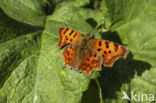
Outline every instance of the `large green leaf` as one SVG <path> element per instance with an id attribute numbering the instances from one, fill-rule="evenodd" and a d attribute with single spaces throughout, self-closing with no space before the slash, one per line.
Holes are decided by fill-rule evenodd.
<path id="1" fill-rule="evenodd" d="M 10 71 L 10 73 L 5 76 L 1 82 L 0 99 L 2 103 L 10 102 L 21 103 L 35 102 L 36 103 L 55 103 L 53 102 L 60 103 L 79 103 L 81 100 L 82 92 L 87 89 L 88 84 L 89 80 L 84 73 L 80 73 L 76 71 L 71 70 L 68 68 L 62 69 L 63 60 L 60 56 L 61 52 L 57 47 L 58 40 L 57 33 L 58 29 L 62 27 L 67 27 L 72 28 L 80 32 L 85 34 L 92 29 L 90 25 L 88 25 L 83 17 L 78 13 L 76 8 L 67 5 L 52 15 L 47 18 L 45 30 L 42 32 L 38 32 L 43 29 L 37 30 L 29 25 L 28 29 L 23 27 L 27 26 L 24 23 L 23 25 L 10 19 L 6 17 L 1 25 L 6 24 L 5 28 L 2 28 L 3 32 L 2 40 L 0 49 L 1 57 L 1 74 Z M 7 26 L 7 24 L 9 21 L 14 22 L 9 29 Z M 3 36 L 5 35 L 6 28 L 8 28 L 7 37 Z M 20 27 L 23 28 L 21 31 L 17 31 Z M 12 29 L 16 29 L 14 33 L 12 33 Z M 63 10 L 66 9 L 66 11 Z"/>
<path id="2" fill-rule="evenodd" d="M 5 13 L 16 20 L 26 23 L 33 25 L 42 26 L 44 25 L 45 19 L 45 14 L 44 12 L 45 8 L 45 4 L 46 0 L 25 0 L 27 1 L 23 0 L 0 0 L 0 6 L 4 11 Z"/>
<path id="3" fill-rule="evenodd" d="M 0 94 L 0 102 L 3 103 L 7 103 L 12 102 L 21 103 L 21 99 L 22 101 L 29 93 L 32 94 L 32 86 L 33 88 L 35 82 L 36 68 L 40 47 L 40 42 L 41 30 L 43 29 L 35 27 L 18 22 L 9 18 L 1 11 L 0 12 L 0 19 L 1 17 L 0 26 L 0 75 L 0 89 L 1 87 Z"/>
<path id="4" fill-rule="evenodd" d="M 104 17 L 104 25 L 105 29 L 109 30 L 111 30 L 105 33 L 102 33 L 102 37 L 116 42 L 125 44 L 126 46 L 130 51 L 131 52 L 126 61 L 122 62 L 123 61 L 118 61 L 114 66 L 112 69 L 107 68 L 103 71 L 101 75 L 105 75 L 104 76 L 100 78 L 101 82 L 101 85 L 103 89 L 103 93 L 104 101 L 107 102 L 121 102 L 123 94 L 122 92 L 124 91 L 128 94 L 130 94 L 132 90 L 136 93 L 140 93 L 153 94 L 153 96 L 156 92 L 155 90 L 156 86 L 156 62 L 155 64 L 156 56 L 156 35 L 155 37 L 156 31 L 155 29 L 156 25 L 156 14 L 155 10 L 156 10 L 155 6 L 156 4 L 155 0 L 133 0 L 129 1 L 121 0 L 103 0 L 102 4 L 104 12 L 103 11 Z M 125 99 L 124 103 L 129 101 L 127 101 Z M 121 91 L 119 93 L 119 91 L 121 87 Z M 113 38 L 113 36 L 115 37 L 117 38 Z M 135 103 L 135 101 L 131 101 L 133 102 Z M 127 83 L 129 84 L 124 84 Z"/>
<path id="5" fill-rule="evenodd" d="M 1 88 L 3 84 L 9 75 L 8 74 L 12 72 L 17 66 L 18 64 L 26 58 L 30 56 L 31 54 L 36 53 L 37 53 L 39 44 L 35 43 L 39 40 L 40 37 L 36 35 L 41 34 L 39 31 L 42 29 L 28 25 L 22 24 L 24 23 L 17 22 L 9 18 L 1 11 L 0 12 L 0 20 L 1 18 L 0 25 L 0 61 L 0 77 L 1 79 L 0 84 L 0 88 Z M 26 35 L 29 34 L 31 35 Z M 33 40 L 34 38 L 34 42 Z M 33 32 L 35 33 L 32 33 Z"/>
<path id="6" fill-rule="evenodd" d="M 133 91 L 137 93 L 155 94 L 156 82 L 156 62 L 155 64 L 156 56 L 156 42 L 155 44 L 156 36 L 156 29 L 155 31 L 156 23 L 155 19 L 156 17 L 155 9 L 156 2 L 153 0 L 103 0 L 101 3 L 102 7 L 96 8 L 97 9 L 92 8 L 95 2 L 87 0 L 79 0 L 75 1 L 69 0 L 64 1 L 60 0 L 53 1 L 49 0 L 29 0 L 25 1 L 17 0 L 1 0 L 0 3 L 1 10 L 0 11 L 0 103 L 81 103 L 101 103 L 102 101 L 108 103 L 121 103 L 119 102 L 127 103 L 131 101 L 122 100 L 124 90 L 128 95 Z M 80 73 L 69 68 L 62 69 L 63 59 L 60 55 L 63 50 L 57 49 L 58 39 L 57 32 L 60 27 L 66 27 L 71 28 L 83 34 L 90 32 L 92 36 L 113 41 L 126 46 L 131 51 L 126 60 L 121 59 L 116 62 L 112 68 L 105 68 L 104 66 L 99 78 L 100 84 L 96 78 L 94 83 L 94 79 L 99 76 L 98 72 L 94 72 L 91 78 L 93 78 L 88 86 L 90 80 L 86 77 L 85 73 Z M 50 15 L 45 18 L 45 14 L 50 14 L 54 11 L 52 15 Z M 43 28 L 36 27 L 41 25 Z M 102 0 L 97 0 L 96 3 L 101 1 Z M 48 7 L 44 5 L 47 3 Z M 85 90 L 89 87 L 87 91 Z"/>
<path id="7" fill-rule="evenodd" d="M 62 65 L 63 61 L 60 56 L 61 52 L 57 47 L 58 40 L 57 33 L 58 29 L 65 26 L 71 28 L 72 28 L 83 33 L 85 33 L 86 30 L 90 30 L 91 28 L 85 21 L 81 15 L 79 15 L 74 7 L 67 6 L 62 8 L 56 13 L 52 14 L 54 15 L 48 17 L 47 20 L 45 31 L 43 32 L 41 53 L 40 55 L 37 75 L 35 89 L 35 94 L 36 98 L 38 97 L 37 101 L 47 102 L 54 103 L 54 102 L 61 103 L 78 103 L 81 101 L 82 91 L 84 91 L 85 90 L 87 86 L 89 81 L 85 75 L 86 74 L 81 74 L 75 71 L 73 71 L 68 68 L 62 69 Z M 87 25 L 85 27 L 81 26 L 83 25 Z M 79 22 L 79 25 L 75 25 L 78 24 Z M 66 11 L 63 10 L 66 9 Z"/>

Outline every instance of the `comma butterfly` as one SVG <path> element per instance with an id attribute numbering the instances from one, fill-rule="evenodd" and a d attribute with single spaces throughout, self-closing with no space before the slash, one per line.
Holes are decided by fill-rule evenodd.
<path id="1" fill-rule="evenodd" d="M 64 66 L 67 65 L 71 67 L 71 68 L 75 70 L 79 70 L 80 72 L 84 72 L 87 74 L 88 78 L 94 70 L 100 71 L 101 69 L 102 64 L 106 67 L 112 67 L 112 66 L 117 59 L 122 58 L 120 57 L 126 58 L 129 52 L 126 48 L 121 45 L 106 40 L 98 39 L 92 39 L 89 37 L 90 35 L 89 33 L 84 36 L 83 37 L 80 33 L 68 28 L 62 27 L 64 28 L 60 28 L 58 34 L 59 38 L 59 42 L 58 44 L 59 48 L 63 48 L 64 46 L 64 50 L 62 54 L 62 55 L 64 59 Z"/>

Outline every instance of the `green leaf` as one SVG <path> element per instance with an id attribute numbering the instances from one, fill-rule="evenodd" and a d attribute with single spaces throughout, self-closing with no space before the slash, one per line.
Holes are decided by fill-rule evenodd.
<path id="1" fill-rule="evenodd" d="M 0 10 L 0 20 L 1 18 L 0 25 L 0 58 L 0 75 L 1 79 L 0 84 L 0 88 L 1 88 L 3 84 L 9 75 L 17 66 L 20 62 L 21 61 L 25 60 L 23 59 L 29 57 L 29 55 L 34 53 L 38 51 L 38 46 L 40 45 L 36 43 L 34 43 L 38 41 L 39 36 L 36 35 L 41 33 L 38 32 L 42 29 L 41 28 L 35 27 L 18 22 L 9 18 Z M 33 39 L 36 39 L 34 42 Z M 28 36 L 26 35 L 27 33 L 28 35 Z M 37 33 L 32 33 L 35 32 Z"/>
<path id="2" fill-rule="evenodd" d="M 89 0 L 74 0 L 76 1 L 70 0 L 56 0 L 51 2 L 53 2 L 53 4 L 58 5 L 69 4 L 73 6 L 78 7 L 83 6 L 89 3 Z"/>
<path id="3" fill-rule="evenodd" d="M 42 29 L 21 23 L 16 21 L 9 18 L 1 11 L 0 12 L 0 20 L 1 18 L 0 25 L 0 74 L 0 102 L 3 103 L 12 102 L 21 103 L 21 101 L 27 95 L 31 92 L 35 82 L 36 68 L 35 66 L 37 65 L 38 58 L 40 47 L 40 41 L 41 31 Z"/>
<path id="4" fill-rule="evenodd" d="M 89 80 L 84 73 L 80 73 L 76 71 L 71 70 L 68 67 L 64 69 L 62 69 L 63 60 L 60 56 L 62 49 L 61 51 L 57 48 L 58 40 L 57 32 L 59 28 L 64 27 L 66 27 L 71 28 L 80 32 L 84 33 L 87 31 L 85 30 L 90 30 L 91 28 L 85 21 L 82 16 L 77 13 L 76 8 L 68 6 L 62 8 L 57 12 L 47 18 L 47 21 L 44 33 L 42 37 L 42 44 L 41 53 L 40 55 L 37 76 L 35 88 L 35 96 L 38 97 L 37 102 L 39 101 L 46 102 L 54 103 L 55 102 L 60 103 L 64 102 L 71 103 L 78 103 L 81 101 L 82 91 L 86 90 Z M 83 25 L 87 25 L 85 27 L 81 26 Z M 65 9 L 67 10 L 65 12 L 64 8 Z M 79 24 L 79 25 L 76 24 L 80 23 Z"/>
<path id="5" fill-rule="evenodd" d="M 72 6 L 79 7 L 84 6 L 89 3 L 89 0 L 78 0 L 72 1 L 74 0 L 67 0 L 70 1 L 66 3 L 69 3 L 67 4 Z"/>
<path id="6" fill-rule="evenodd" d="M 156 2 L 153 0 L 102 0 L 104 1 L 98 0 L 96 2 L 87 0 L 79 0 L 75 1 L 69 0 L 65 1 L 61 0 L 51 1 L 43 0 L 30 0 L 26 1 L 14 0 L 1 0 L 0 3 L 1 10 L 0 11 L 0 82 L 0 103 L 81 103 L 99 103 L 103 102 L 110 103 L 129 103 L 130 101 L 122 100 L 124 90 L 130 97 L 131 90 L 135 93 L 155 94 L 156 80 L 156 51 L 155 34 L 156 20 L 155 22 L 156 14 L 155 9 Z M 92 81 L 100 75 L 98 71 L 94 72 L 91 78 L 93 80 L 88 79 L 85 74 L 72 70 L 71 71 L 69 66 L 62 70 L 63 61 L 64 62 L 60 55 L 62 53 L 62 49 L 58 49 L 57 45 L 58 43 L 58 38 L 57 33 L 60 27 L 66 27 L 71 28 L 85 35 L 86 33 L 91 32 L 91 35 L 97 38 L 106 39 L 123 45 L 131 51 L 126 60 L 121 59 L 116 62 L 112 68 L 103 67 L 103 69 L 100 73 L 101 76 L 94 82 Z M 46 17 L 45 13 L 51 14 L 51 11 L 54 11 L 53 14 Z M 102 8 L 97 7 L 101 1 Z M 95 3 L 97 8 L 93 8 Z M 130 102 L 135 103 L 135 100 Z M 42 26 L 42 28 L 37 26 Z M 98 81 L 99 78 L 100 84 Z"/>
<path id="7" fill-rule="evenodd" d="M 4 103 L 8 102 L 25 103 L 32 102 L 39 103 L 37 102 L 46 103 L 53 103 L 55 102 L 60 103 L 64 102 L 71 103 L 79 103 L 81 100 L 82 92 L 86 90 L 89 82 L 89 80 L 84 73 L 80 73 L 69 68 L 62 69 L 63 59 L 60 55 L 62 51 L 57 48 L 58 40 L 57 32 L 59 28 L 64 27 L 68 27 L 78 31 L 85 34 L 92 29 L 90 25 L 88 25 L 83 17 L 78 13 L 76 7 L 66 6 L 47 18 L 45 30 L 41 31 L 43 29 L 36 29 L 34 30 L 32 26 L 30 31 L 29 25 L 28 26 L 29 29 L 24 28 L 25 24 L 21 24 L 12 20 L 5 18 L 1 25 L 6 24 L 6 27 L 2 28 L 3 32 L 2 40 L 0 50 L 1 58 L 0 62 L 2 69 L 0 74 L 10 71 L 1 82 L 0 98 L 0 102 Z M 14 22 L 9 29 L 7 26 L 7 24 L 9 21 Z M 7 37 L 4 36 L 5 32 L 3 31 L 7 31 Z M 20 27 L 25 29 L 21 29 L 21 31 L 17 31 Z M 15 32 L 12 33 L 13 29 Z M 7 68 L 9 70 L 4 70 Z M 66 9 L 66 11 L 63 10 Z"/>
<path id="8" fill-rule="evenodd" d="M 45 15 L 44 10 L 45 4 L 45 0 L 44 1 L 42 0 L 28 0 L 24 1 L 18 0 L 1 0 L 0 2 L 0 6 L 4 11 L 7 15 L 16 20 L 29 24 L 39 26 L 43 26 L 45 21 Z"/>
<path id="9" fill-rule="evenodd" d="M 125 45 L 130 51 L 131 52 L 128 57 L 126 61 L 119 60 L 113 67 L 111 70 L 107 70 L 107 68 L 103 71 L 101 75 L 106 75 L 100 78 L 102 89 L 103 87 L 103 97 L 105 102 L 110 102 L 112 103 L 121 102 L 123 95 L 122 91 L 126 91 L 128 95 L 129 94 L 133 91 L 136 93 L 155 94 L 156 81 L 156 62 L 155 64 L 156 56 L 156 41 L 156 35 L 155 37 L 156 31 L 155 29 L 156 25 L 156 11 L 155 13 L 156 7 L 155 8 L 156 3 L 155 0 L 133 0 L 129 1 L 121 0 L 103 0 L 102 4 L 103 6 L 104 22 L 103 26 L 110 31 L 106 32 L 107 33 L 102 33 L 102 38 L 125 44 Z M 124 103 L 128 103 L 128 101 L 124 99 Z M 132 101 L 132 103 L 134 102 L 136 101 Z"/>
<path id="10" fill-rule="evenodd" d="M 68 6 L 66 5 L 70 6 L 73 6 L 79 8 L 88 4 L 89 2 L 89 0 L 74 0 L 76 1 L 70 0 L 64 0 L 66 1 L 62 0 L 56 0 L 51 2 L 53 2 L 53 5 L 56 5 L 55 11 L 56 11 L 62 7 L 63 6 Z"/>
<path id="11" fill-rule="evenodd" d="M 135 55 L 134 54 L 135 57 L 134 58 L 140 59 L 146 61 L 150 63 L 154 66 L 156 66 L 155 62 L 154 60 L 156 59 L 155 54 L 156 56 L 156 52 L 154 52 L 156 49 L 155 42 L 156 38 L 154 35 L 156 32 L 155 28 L 156 24 L 155 18 L 156 18 L 155 14 L 156 14 L 154 10 L 155 10 L 155 6 L 154 6 L 156 3 L 154 0 L 144 1 L 146 0 L 137 0 L 139 1 L 132 0 L 131 2 L 121 1 L 117 0 L 116 2 L 113 0 L 108 2 L 107 1 L 107 5 L 109 13 L 111 20 L 112 23 L 111 24 L 110 30 L 113 31 L 117 31 L 117 32 L 121 38 L 124 44 L 127 44 L 127 46 Z M 114 9 L 110 7 L 114 5 L 116 5 Z M 143 6 L 147 5 L 146 6 L 146 7 Z M 113 11 L 113 15 L 112 13 Z"/>
<path id="12" fill-rule="evenodd" d="M 99 24 L 100 24 L 101 20 L 103 19 L 103 15 L 99 10 L 95 10 L 83 8 L 79 8 L 78 12 L 83 16 L 90 25 L 94 28 Z"/>

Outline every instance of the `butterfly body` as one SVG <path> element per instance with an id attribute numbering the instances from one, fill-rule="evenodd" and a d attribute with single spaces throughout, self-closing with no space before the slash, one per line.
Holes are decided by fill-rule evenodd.
<path id="1" fill-rule="evenodd" d="M 85 72 L 89 77 L 92 72 L 92 71 L 96 70 L 100 71 L 101 69 L 101 65 L 104 64 L 104 66 L 109 67 L 111 67 L 116 60 L 121 57 L 127 58 L 126 57 L 129 51 L 122 46 L 112 42 L 106 40 L 96 39 L 91 39 L 89 33 L 85 36 L 83 36 L 79 33 L 71 29 L 65 28 L 60 28 L 59 31 L 58 36 L 59 34 L 59 45 L 58 43 L 59 48 L 63 48 L 61 47 L 65 46 L 65 48 L 62 54 L 63 57 L 65 62 L 64 61 L 64 65 L 67 65 L 71 67 L 72 69 L 77 70 L 81 72 Z"/>

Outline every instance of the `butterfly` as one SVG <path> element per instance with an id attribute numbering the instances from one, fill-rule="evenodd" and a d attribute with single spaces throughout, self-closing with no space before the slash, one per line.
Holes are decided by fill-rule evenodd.
<path id="1" fill-rule="evenodd" d="M 88 77 L 90 77 L 91 74 L 94 70 L 101 71 L 101 68 L 102 64 L 106 67 L 112 67 L 115 61 L 123 56 L 124 60 L 127 56 L 129 52 L 124 46 L 123 46 L 107 40 L 97 39 L 91 39 L 90 37 L 90 33 L 88 33 L 84 36 L 78 32 L 74 30 L 64 27 L 62 28 L 60 28 L 58 32 L 59 39 L 58 46 L 60 48 L 64 48 L 62 55 L 62 56 L 64 59 L 64 63 L 63 67 L 67 66 L 66 65 L 71 67 L 73 70 L 77 70 L 81 72 L 85 72 Z"/>

